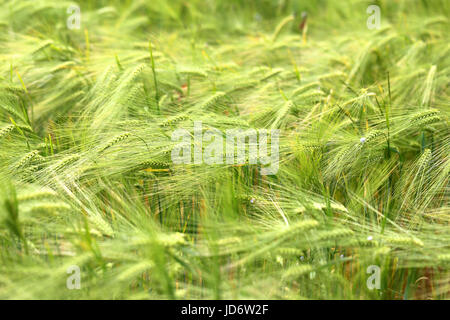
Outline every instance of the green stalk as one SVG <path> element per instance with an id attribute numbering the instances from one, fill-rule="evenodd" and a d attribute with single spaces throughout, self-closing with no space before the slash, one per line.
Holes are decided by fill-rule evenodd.
<path id="1" fill-rule="evenodd" d="M 155 65 L 153 54 L 152 45 L 151 41 L 149 41 L 149 49 L 150 53 L 151 65 L 153 76 L 155 87 L 155 97 L 158 115 L 160 115 L 159 97 L 158 86 L 157 78 L 156 74 Z"/>

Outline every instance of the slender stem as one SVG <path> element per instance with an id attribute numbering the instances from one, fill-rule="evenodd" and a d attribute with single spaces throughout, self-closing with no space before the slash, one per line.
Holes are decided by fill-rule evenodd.
<path id="1" fill-rule="evenodd" d="M 158 114 L 160 114 L 159 97 L 158 85 L 156 73 L 155 66 L 151 41 L 149 41 L 149 48 L 151 61 L 151 65 L 153 76 L 155 87 L 155 98 L 157 109 Z"/>

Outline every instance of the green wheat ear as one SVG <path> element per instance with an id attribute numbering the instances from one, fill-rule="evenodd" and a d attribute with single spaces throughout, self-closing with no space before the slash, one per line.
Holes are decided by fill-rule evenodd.
<path id="1" fill-rule="evenodd" d="M 149 168 L 168 168 L 173 164 L 169 162 L 168 162 L 153 160 L 148 160 L 150 161 L 145 161 L 140 163 L 136 166 L 136 170 L 139 170 Z"/>
<path id="2" fill-rule="evenodd" d="M 393 245 L 408 246 L 412 245 L 415 246 L 423 247 L 425 245 L 424 244 L 420 239 L 416 238 L 401 236 L 395 236 L 391 237 L 385 237 L 384 240 L 388 243 Z"/>
<path id="3" fill-rule="evenodd" d="M 285 70 L 282 68 L 276 68 L 274 69 L 267 74 L 262 78 L 259 80 L 262 82 L 267 80 L 283 72 Z"/>
<path id="4" fill-rule="evenodd" d="M 430 110 L 423 111 L 416 114 L 412 116 L 411 120 L 413 124 L 418 126 L 422 126 L 438 122 L 441 120 L 439 110 L 434 109 L 430 109 Z"/>
<path id="5" fill-rule="evenodd" d="M 59 202 L 51 201 L 53 202 L 45 201 L 40 201 L 40 202 L 21 207 L 26 213 L 40 212 L 44 212 L 52 214 L 56 214 L 62 212 L 71 210 L 70 206 L 64 202 Z"/>
<path id="6" fill-rule="evenodd" d="M 215 94 L 203 102 L 200 106 L 201 109 L 205 110 L 209 107 L 212 106 L 217 103 L 223 98 L 226 97 L 227 94 L 224 92 L 216 92 Z"/>
<path id="7" fill-rule="evenodd" d="M 317 88 L 321 85 L 320 84 L 318 81 L 315 81 L 301 86 L 294 90 L 291 95 L 291 98 L 303 93 L 304 93 L 312 89 Z"/>
<path id="8" fill-rule="evenodd" d="M 23 156 L 14 166 L 16 169 L 24 167 L 27 164 L 34 158 L 38 156 L 39 155 L 39 151 L 35 150 L 33 151 L 32 151 Z"/>
<path id="9" fill-rule="evenodd" d="M 276 113 L 276 117 L 271 126 L 271 129 L 276 129 L 281 128 L 283 123 L 285 123 L 286 117 L 292 110 L 295 106 L 294 102 L 290 100 L 287 100 L 283 105 Z"/>
<path id="10" fill-rule="evenodd" d="M 57 197 L 57 193 L 54 191 L 50 189 L 45 189 L 47 190 L 39 190 L 25 193 L 18 196 L 17 198 L 19 202 L 24 202 L 34 200 L 45 199 Z"/>
<path id="11" fill-rule="evenodd" d="M 74 154 L 66 157 L 65 157 L 57 162 L 56 161 L 55 168 L 56 169 L 60 169 L 80 159 L 81 157 L 82 156 L 78 154 Z"/>
<path id="12" fill-rule="evenodd" d="M 98 214 L 94 213 L 89 216 L 89 220 L 97 227 L 102 234 L 109 236 L 113 236 L 114 234 L 114 232 L 109 223 L 108 223 Z"/>
<path id="13" fill-rule="evenodd" d="M 450 263 L 450 253 L 446 253 L 448 254 L 441 254 L 437 256 L 437 258 L 438 260 L 443 262 Z"/>
<path id="14" fill-rule="evenodd" d="M 303 254 L 303 252 L 301 249 L 293 248 L 276 248 L 274 251 L 275 254 L 277 254 L 285 256 L 299 256 Z"/>
<path id="15" fill-rule="evenodd" d="M 51 46 L 54 42 L 51 40 L 48 40 L 44 41 L 40 44 L 39 45 L 31 54 L 33 55 L 38 53 Z"/>
<path id="16" fill-rule="evenodd" d="M 190 119 L 189 115 L 181 114 L 180 115 L 174 116 L 160 123 L 160 126 L 163 127 L 167 127 L 175 124 L 181 121 L 187 120 Z"/>
<path id="17" fill-rule="evenodd" d="M 382 131 L 378 130 L 372 130 L 365 136 L 364 145 L 366 148 L 371 146 L 376 140 L 378 138 L 384 135 L 384 134 Z"/>
<path id="18" fill-rule="evenodd" d="M 13 131 L 15 127 L 14 125 L 9 125 L 4 128 L 0 130 L 0 139 L 4 137 Z"/>
<path id="19" fill-rule="evenodd" d="M 173 232 L 171 233 L 159 233 L 156 237 L 156 239 L 151 239 L 154 241 L 159 245 L 163 247 L 169 248 L 177 246 L 184 245 L 186 242 L 186 238 L 185 234 L 177 232 Z"/>
<path id="20" fill-rule="evenodd" d="M 432 157 L 431 150 L 429 149 L 425 149 L 423 153 L 417 162 L 418 171 L 423 171 L 427 168 L 429 163 L 430 163 Z"/>
<path id="21" fill-rule="evenodd" d="M 131 134 L 130 132 L 125 132 L 109 140 L 103 148 L 101 148 L 99 152 L 102 152 L 109 148 L 110 148 L 115 145 L 128 138 Z"/>
<path id="22" fill-rule="evenodd" d="M 208 74 L 203 70 L 199 68 L 194 68 L 194 67 L 192 68 L 184 68 L 179 70 L 178 72 L 181 74 L 191 76 L 195 76 L 203 78 L 207 78 Z"/>
<path id="23" fill-rule="evenodd" d="M 290 22 L 294 20 L 294 16 L 292 15 L 290 15 L 282 20 L 277 26 L 272 36 L 272 43 L 276 41 L 284 27 Z"/>
<path id="24" fill-rule="evenodd" d="M 26 93 L 23 87 L 12 85 L 2 85 L 4 84 L 0 85 L 0 90 L 4 90 L 13 94 L 17 95 L 21 95 Z"/>
<path id="25" fill-rule="evenodd" d="M 283 277 L 284 280 L 291 280 L 299 277 L 309 273 L 312 271 L 313 271 L 313 267 L 310 265 L 298 265 L 300 266 L 291 267 L 284 272 Z"/>
<path id="26" fill-rule="evenodd" d="M 241 91 L 253 88 L 260 82 L 257 80 L 252 79 L 250 80 L 241 80 L 235 84 L 234 83 L 233 88 L 227 91 L 227 94 L 231 94 L 232 93 Z"/>

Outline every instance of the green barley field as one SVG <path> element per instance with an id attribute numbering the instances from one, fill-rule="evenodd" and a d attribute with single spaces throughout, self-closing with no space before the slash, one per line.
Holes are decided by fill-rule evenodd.
<path id="1" fill-rule="evenodd" d="M 450 2 L 446 0 L 349 0 L 205 0 L 99 1 L 0 0 L 0 299 L 439 299 L 450 298 L 449 116 L 450 112 Z M 252 141 L 244 139 L 245 154 L 241 162 L 208 162 L 208 152 L 216 145 L 214 156 L 226 158 L 224 138 L 228 129 L 267 134 L 268 151 L 275 169 L 271 174 L 262 174 L 269 164 L 252 161 Z M 182 150 L 184 162 L 174 161 L 174 150 Z M 172 134 L 181 130 L 189 135 L 180 142 Z M 238 144 L 229 150 L 238 154 Z M 193 129 L 200 122 L 200 134 Z"/>

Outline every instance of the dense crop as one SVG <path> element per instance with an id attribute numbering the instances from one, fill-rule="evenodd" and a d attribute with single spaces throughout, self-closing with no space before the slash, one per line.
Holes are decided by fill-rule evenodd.
<path id="1" fill-rule="evenodd" d="M 79 29 L 68 28 L 70 2 L 46 0 L 0 0 L 0 298 L 15 299 L 188 299 L 446 299 L 450 290 L 449 173 L 450 168 L 449 93 L 450 69 L 449 24 L 450 8 L 447 0 L 413 1 L 324 1 L 226 0 L 80 1 L 81 21 Z M 243 164 L 175 164 L 170 156 L 176 144 L 170 137 L 177 128 L 192 129 L 200 120 L 204 128 L 231 129 L 280 130 L 279 168 L 275 175 L 261 175 L 261 166 L 246 159 Z M 381 7 L 381 29 L 368 29 L 366 9 L 371 3 Z M 69 290 L 66 284 L 72 265 L 81 268 L 81 289 Z M 380 267 L 380 289 L 374 289 L 366 284 L 372 266 Z M 194 138 L 186 147 L 196 149 Z"/>

